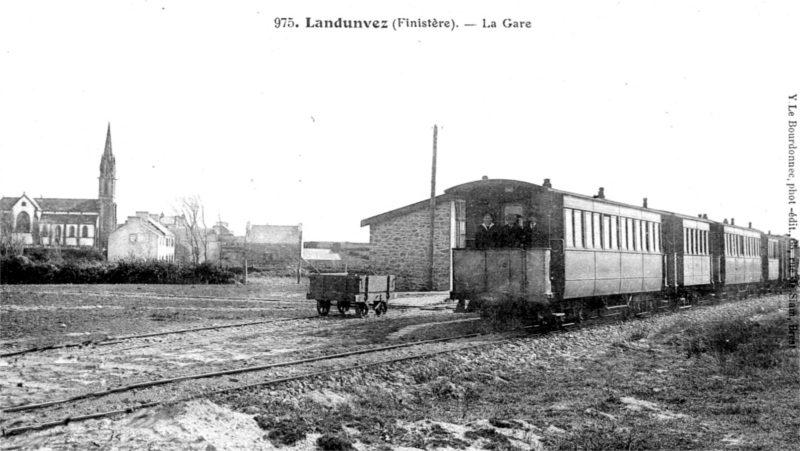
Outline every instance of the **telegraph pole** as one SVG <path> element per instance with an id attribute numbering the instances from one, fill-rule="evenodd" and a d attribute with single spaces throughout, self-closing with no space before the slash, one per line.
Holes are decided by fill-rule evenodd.
<path id="1" fill-rule="evenodd" d="M 434 245 L 435 215 L 436 204 L 435 193 L 436 173 L 437 141 L 438 127 L 434 124 L 433 141 L 432 174 L 431 179 L 430 219 L 430 234 L 428 260 L 428 290 L 432 292 L 434 285 Z"/>

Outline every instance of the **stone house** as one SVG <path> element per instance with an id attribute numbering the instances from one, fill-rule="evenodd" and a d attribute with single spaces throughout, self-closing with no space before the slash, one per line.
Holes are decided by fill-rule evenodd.
<path id="1" fill-rule="evenodd" d="M 372 270 L 381 274 L 392 274 L 396 276 L 396 290 L 401 291 L 414 291 L 427 290 L 429 282 L 430 198 L 422 201 L 362 220 L 361 227 L 370 226 L 370 265 Z M 464 221 L 464 202 L 447 193 L 436 197 L 434 232 L 434 260 L 432 290 L 437 291 L 445 291 L 451 288 L 451 248 L 465 247 Z"/>
<path id="2" fill-rule="evenodd" d="M 190 239 L 188 230 L 183 224 L 180 216 L 166 216 L 162 215 L 158 217 L 158 221 L 172 232 L 175 237 L 175 261 L 181 263 L 193 263 L 194 259 L 191 240 Z M 227 223 L 219 223 L 211 228 L 199 228 L 195 231 L 197 235 L 195 239 L 199 241 L 200 251 L 198 264 L 206 261 L 219 263 L 220 259 L 221 237 L 227 234 L 220 231 L 219 224 L 223 224 L 227 227 Z M 201 244 L 205 241 L 205 245 Z"/>
<path id="3" fill-rule="evenodd" d="M 112 233 L 109 238 L 108 261 L 117 261 L 127 259 L 137 259 L 167 261 L 175 261 L 175 235 L 166 227 L 159 222 L 157 215 L 151 215 L 146 212 L 137 212 L 136 216 L 129 217 L 125 223 Z"/>
<path id="4" fill-rule="evenodd" d="M 283 266 L 293 266 L 298 264 L 301 260 L 303 244 L 302 237 L 302 224 L 297 225 L 248 225 L 245 236 L 235 236 L 231 235 L 221 236 L 221 258 L 223 262 L 232 265 L 241 265 L 243 257 L 247 256 L 248 264 L 256 267 Z"/>

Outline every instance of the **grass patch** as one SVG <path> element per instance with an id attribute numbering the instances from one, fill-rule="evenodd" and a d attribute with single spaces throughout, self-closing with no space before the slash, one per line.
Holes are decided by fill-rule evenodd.
<path id="1" fill-rule="evenodd" d="M 775 313 L 760 321 L 747 318 L 737 318 L 720 320 L 709 324 L 688 326 L 684 331 L 685 335 L 683 346 L 689 357 L 699 357 L 706 353 L 715 359 L 724 372 L 733 373 L 754 368 L 770 368 L 780 366 L 785 363 L 788 339 L 787 333 L 790 322 L 788 316 Z"/>
<path id="2" fill-rule="evenodd" d="M 257 405 L 274 416 L 284 416 L 313 425 L 315 432 L 356 439 L 372 450 L 391 445 L 428 449 L 439 447 L 462 449 L 474 443 L 489 449 L 509 449 L 514 444 L 507 431 L 515 431 L 516 439 L 533 445 L 538 439 L 546 449 L 563 450 L 671 450 L 722 449 L 753 450 L 794 449 L 800 441 L 800 369 L 796 360 L 785 356 L 788 324 L 785 314 L 769 309 L 760 312 L 744 311 L 717 321 L 678 320 L 675 327 L 658 331 L 648 324 L 632 328 L 622 341 L 629 345 L 602 347 L 602 352 L 578 358 L 555 357 L 528 359 L 521 346 L 504 345 L 318 378 L 309 381 L 305 386 L 337 392 L 350 400 L 348 404 L 328 408 L 296 396 L 298 385 L 291 385 L 291 390 L 257 391 L 227 396 L 220 400 L 238 407 Z M 466 434 L 457 436 L 437 424 L 466 425 Z M 351 428 L 358 431 L 356 436 L 349 435 Z"/>
<path id="3" fill-rule="evenodd" d="M 266 437 L 273 443 L 282 445 L 291 446 L 300 441 L 304 440 L 308 432 L 314 430 L 308 423 L 305 418 L 284 418 L 276 419 L 270 416 L 264 415 L 259 415 L 254 418 L 259 427 L 269 432 Z"/>

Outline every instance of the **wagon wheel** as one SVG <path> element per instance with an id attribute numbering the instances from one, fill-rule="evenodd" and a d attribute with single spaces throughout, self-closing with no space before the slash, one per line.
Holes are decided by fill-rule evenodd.
<path id="1" fill-rule="evenodd" d="M 362 317 L 362 318 L 367 316 L 369 312 L 369 310 L 368 306 L 364 303 L 358 303 L 355 307 L 355 312 L 357 316 Z"/>
<path id="2" fill-rule="evenodd" d="M 338 310 L 340 314 L 344 315 L 345 314 L 349 311 L 350 307 L 349 302 L 345 302 L 337 304 L 337 310 Z"/>
<path id="3" fill-rule="evenodd" d="M 317 303 L 317 310 L 320 316 L 327 316 L 330 310 L 330 301 L 322 300 L 318 300 Z"/>
<path id="4" fill-rule="evenodd" d="M 381 316 L 387 312 L 388 308 L 386 302 L 378 302 L 374 307 L 375 312 L 377 316 Z"/>

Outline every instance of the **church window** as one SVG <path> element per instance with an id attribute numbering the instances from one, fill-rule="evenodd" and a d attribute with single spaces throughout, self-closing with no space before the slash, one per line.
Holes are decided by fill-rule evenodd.
<path id="1" fill-rule="evenodd" d="M 27 205 L 27 203 L 23 201 L 21 205 L 22 207 L 26 207 Z"/>
<path id="2" fill-rule="evenodd" d="M 62 231 L 60 224 L 56 227 L 55 234 L 55 239 L 57 243 L 60 243 Z"/>
<path id="3" fill-rule="evenodd" d="M 42 228 L 40 235 L 42 237 L 47 237 L 49 233 L 48 227 L 47 225 L 43 225 Z"/>
<path id="4" fill-rule="evenodd" d="M 83 238 L 87 238 L 89 237 L 88 232 L 88 228 L 87 226 L 83 226 L 82 231 L 82 236 Z"/>
<path id="5" fill-rule="evenodd" d="M 68 237 L 73 238 L 75 237 L 75 227 L 73 226 L 69 226 L 69 233 Z"/>
<path id="6" fill-rule="evenodd" d="M 15 229 L 17 233 L 31 233 L 31 224 L 30 217 L 27 212 L 22 211 L 17 217 L 16 225 L 16 229 Z"/>

